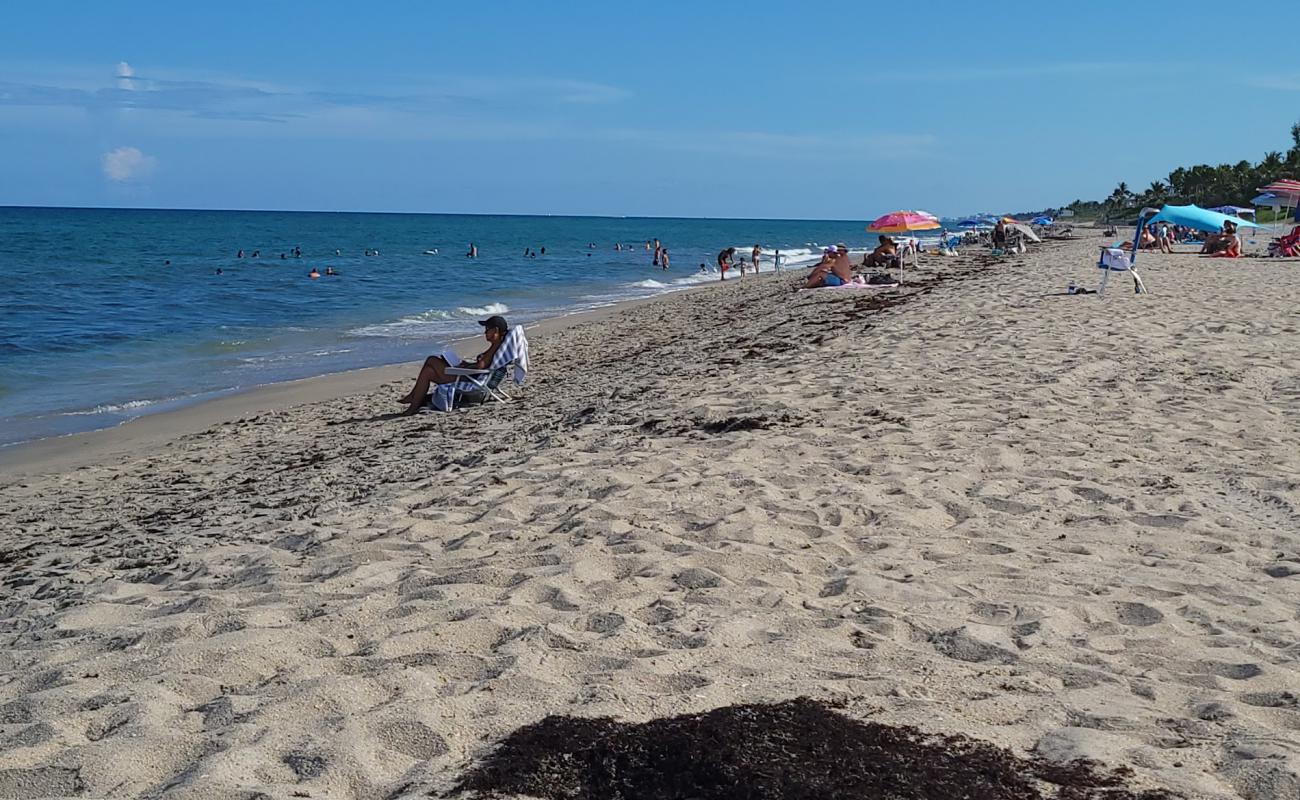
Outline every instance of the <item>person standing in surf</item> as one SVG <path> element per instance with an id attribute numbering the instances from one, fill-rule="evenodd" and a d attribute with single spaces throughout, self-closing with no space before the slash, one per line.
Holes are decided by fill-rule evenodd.
<path id="1" fill-rule="evenodd" d="M 726 273 L 732 266 L 736 248 L 730 247 L 721 251 L 717 257 L 717 263 L 721 277 L 724 282 L 726 278 Z"/>

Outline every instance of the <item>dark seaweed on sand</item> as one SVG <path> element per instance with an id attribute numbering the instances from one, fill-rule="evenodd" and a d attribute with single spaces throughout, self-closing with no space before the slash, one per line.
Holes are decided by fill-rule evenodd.
<path id="1" fill-rule="evenodd" d="M 1063 765 L 1018 756 L 1002 748 L 962 736 L 933 736 L 910 727 L 859 722 L 834 711 L 828 703 L 802 698 L 771 705 L 735 705 L 708 712 L 631 724 L 604 718 L 589 719 L 553 716 L 515 731 L 451 791 L 452 796 L 469 792 L 480 798 L 519 795 L 556 800 L 1166 800 L 1176 796 L 1160 791 L 1133 792 L 1124 787 L 1127 770 L 1107 771 L 1095 763 L 1078 761 Z"/>

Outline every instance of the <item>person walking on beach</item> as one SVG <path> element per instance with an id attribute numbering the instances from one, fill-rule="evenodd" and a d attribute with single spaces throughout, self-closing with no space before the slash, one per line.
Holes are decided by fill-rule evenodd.
<path id="1" fill-rule="evenodd" d="M 754 268 L 756 275 L 759 271 L 759 262 L 762 251 L 760 246 L 756 244 L 752 249 L 751 254 L 751 258 Z"/>

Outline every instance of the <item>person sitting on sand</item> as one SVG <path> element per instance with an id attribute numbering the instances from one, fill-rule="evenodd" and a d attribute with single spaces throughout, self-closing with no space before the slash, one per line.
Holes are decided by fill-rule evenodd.
<path id="1" fill-rule="evenodd" d="M 830 247 L 825 249 L 822 260 L 812 269 L 804 288 L 815 288 L 825 286 L 832 287 L 845 285 L 853 280 L 852 266 L 849 260 L 847 247 Z"/>
<path id="2" fill-rule="evenodd" d="M 484 329 L 484 335 L 490 347 L 471 361 L 463 361 L 455 365 L 449 364 L 443 356 L 431 356 L 426 359 L 418 375 L 413 389 L 397 401 L 409 406 L 401 413 L 405 415 L 413 415 L 425 404 L 430 384 L 449 384 L 458 380 L 457 376 L 447 375 L 446 370 L 450 367 L 455 366 L 474 369 L 487 369 L 501 344 L 504 340 L 509 327 L 505 319 L 498 315 L 478 322 Z"/>
<path id="3" fill-rule="evenodd" d="M 1221 232 L 1207 235 L 1200 253 L 1204 255 L 1214 255 L 1227 250 L 1236 239 L 1236 227 L 1231 221 L 1224 221 Z M 1240 244 L 1237 240 L 1237 249 L 1239 254 Z"/>
<path id="4" fill-rule="evenodd" d="M 1241 254 L 1241 241 L 1236 232 L 1236 225 L 1231 222 L 1225 221 L 1223 227 L 1223 233 L 1210 238 L 1215 240 L 1213 248 L 1208 254 L 1217 257 L 1239 258 Z M 1208 239 L 1205 247 L 1210 248 L 1210 240 Z"/>

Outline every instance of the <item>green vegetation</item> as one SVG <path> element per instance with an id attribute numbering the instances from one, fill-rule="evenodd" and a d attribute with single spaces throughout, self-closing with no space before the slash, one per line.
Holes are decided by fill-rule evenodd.
<path id="1" fill-rule="evenodd" d="M 1143 192 L 1134 192 L 1122 181 L 1104 201 L 1077 200 L 1065 207 L 1074 211 L 1076 220 L 1119 220 L 1133 218 L 1144 207 L 1159 207 L 1167 203 L 1182 204 L 1194 203 L 1202 207 L 1229 205 L 1246 205 L 1258 194 L 1257 189 L 1277 179 L 1300 177 L 1300 122 L 1291 127 L 1292 147 L 1284 154 L 1276 151 L 1268 153 L 1256 164 L 1243 160 L 1235 164 L 1210 165 L 1206 164 L 1172 170 L 1166 181 L 1155 181 Z M 1260 222 L 1272 217 L 1272 211 L 1260 213 Z"/>

